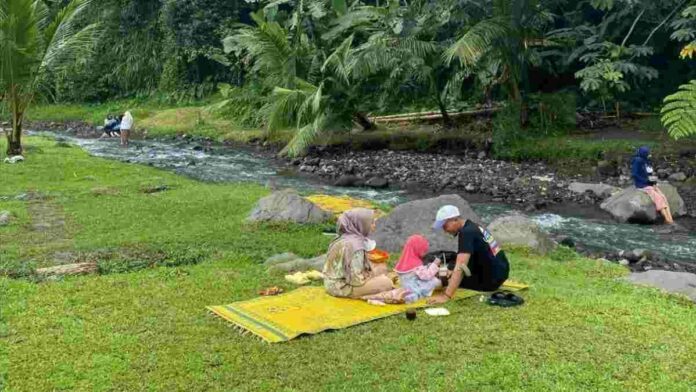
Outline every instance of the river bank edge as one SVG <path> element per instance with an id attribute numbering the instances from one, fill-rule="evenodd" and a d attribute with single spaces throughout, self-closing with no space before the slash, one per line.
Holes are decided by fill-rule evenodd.
<path id="1" fill-rule="evenodd" d="M 515 163 L 491 159 L 482 151 L 468 151 L 463 154 L 451 154 L 440 155 L 429 153 L 385 150 L 375 151 L 347 151 L 334 147 L 313 147 L 306 157 L 290 160 L 277 157 L 277 148 L 259 143 L 217 143 L 209 138 L 186 135 L 178 135 L 167 138 L 146 138 L 152 140 L 164 140 L 189 145 L 191 149 L 211 151 L 217 147 L 244 148 L 273 160 L 297 175 L 335 186 L 344 176 L 353 176 L 357 179 L 353 186 L 386 187 L 408 190 L 411 194 L 425 197 L 445 193 L 457 193 L 473 203 L 483 202 L 507 204 L 526 213 L 545 211 L 581 211 L 584 217 L 608 219 L 608 215 L 597 207 L 601 199 L 588 193 L 578 195 L 567 190 L 567 183 L 574 181 L 592 181 L 597 177 L 579 175 L 574 178 L 560 176 L 549 166 L 539 162 Z M 594 252 L 583 248 L 582 244 L 573 246 L 578 253 L 596 259 L 604 259 L 624 265 L 633 271 L 663 270 L 696 273 L 696 263 L 666 260 L 658 254 L 629 249 L 612 252 Z M 495 168 L 484 172 L 469 171 L 490 178 L 505 178 L 504 186 L 490 186 L 484 182 L 480 188 L 472 189 L 463 181 L 455 182 L 452 176 L 441 176 L 452 170 L 452 161 L 462 160 L 466 163 Z M 99 136 L 94 128 L 86 123 L 68 121 L 64 122 L 33 122 L 26 128 L 46 130 L 80 137 L 93 138 Z M 696 225 L 693 199 L 683 195 L 690 215 L 677 221 L 691 232 Z M 421 173 L 423 180 L 409 178 L 394 180 L 393 175 L 404 173 L 403 166 L 415 164 L 422 167 L 406 169 L 405 172 Z M 622 173 L 613 180 L 619 186 L 626 181 Z M 425 170 L 422 162 L 435 160 L 435 165 L 426 165 L 432 170 Z M 504 197 L 505 193 L 524 196 L 514 198 Z M 376 170 L 376 166 L 382 167 L 382 173 Z M 402 170 L 393 168 L 402 164 Z M 379 158 L 388 160 L 386 165 Z M 554 238 L 559 242 L 566 238 Z M 444 160 L 446 164 L 436 164 Z M 353 173 L 363 173 L 359 177 Z M 502 171 L 506 176 L 499 176 Z"/>

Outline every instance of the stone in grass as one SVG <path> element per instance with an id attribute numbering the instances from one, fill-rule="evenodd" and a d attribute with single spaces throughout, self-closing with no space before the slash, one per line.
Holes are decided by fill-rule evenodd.
<path id="1" fill-rule="evenodd" d="M 109 187 L 97 187 L 91 189 L 91 193 L 95 195 L 96 196 L 112 196 L 117 195 L 120 193 L 118 189 Z"/>
<path id="2" fill-rule="evenodd" d="M 96 263 L 91 262 L 89 263 L 84 263 L 68 264 L 38 269 L 35 271 L 37 276 L 44 278 L 63 276 L 91 274 L 98 272 L 98 267 Z"/>
<path id="3" fill-rule="evenodd" d="M 8 164 L 15 164 L 21 162 L 22 162 L 26 159 L 24 157 L 20 155 L 15 155 L 17 156 L 7 157 L 5 158 L 4 162 Z"/>
<path id="4" fill-rule="evenodd" d="M 325 254 L 309 259 L 305 259 L 299 258 L 285 262 L 271 265 L 267 268 L 269 272 L 281 272 L 285 273 L 292 272 L 314 270 L 322 271 L 324 265 L 326 260 L 326 255 Z"/>
<path id="5" fill-rule="evenodd" d="M 141 189 L 142 193 L 148 194 L 152 194 L 166 191 L 171 189 L 169 186 L 165 185 L 147 185 L 149 186 L 145 186 Z"/>
<path id="6" fill-rule="evenodd" d="M 9 211 L 0 211 L 0 227 L 6 226 L 9 225 L 10 221 L 11 221 L 12 215 Z"/>
<path id="7" fill-rule="evenodd" d="M 270 257 L 264 261 L 263 265 L 269 266 L 284 263 L 295 260 L 299 259 L 300 257 L 290 252 L 286 252 L 284 253 L 278 254 Z"/>
<path id="8" fill-rule="evenodd" d="M 274 192 L 270 195 L 263 198 L 259 201 L 247 220 L 253 222 L 288 222 L 302 224 L 317 224 L 327 222 L 333 220 L 333 214 L 324 210 L 300 196 L 295 190 L 289 189 Z"/>
<path id="9" fill-rule="evenodd" d="M 680 294 L 688 296 L 692 301 L 696 302 L 696 274 L 685 272 L 678 272 L 653 270 L 648 272 L 632 273 L 627 279 L 635 284 L 643 285 L 647 285 L 659 288 L 668 292 Z"/>

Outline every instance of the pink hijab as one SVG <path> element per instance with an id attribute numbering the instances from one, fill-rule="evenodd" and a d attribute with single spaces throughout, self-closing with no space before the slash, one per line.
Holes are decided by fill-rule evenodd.
<path id="1" fill-rule="evenodd" d="M 422 259 L 429 249 L 429 244 L 426 238 L 421 235 L 413 235 L 407 239 L 400 258 L 395 267 L 395 271 L 399 273 L 408 273 L 423 265 Z"/>

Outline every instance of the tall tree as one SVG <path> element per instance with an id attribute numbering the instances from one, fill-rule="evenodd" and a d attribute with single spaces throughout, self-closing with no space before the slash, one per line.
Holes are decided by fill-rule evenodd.
<path id="1" fill-rule="evenodd" d="M 528 68 L 530 64 L 537 65 L 541 62 L 539 49 L 554 44 L 545 36 L 553 20 L 553 16 L 540 0 L 494 0 L 483 5 L 484 14 L 479 22 L 470 26 L 447 51 L 446 58 L 448 62 L 458 59 L 463 66 L 474 69 L 482 62 L 498 65 L 492 68 L 499 70 L 498 83 L 504 86 L 510 100 L 521 107 L 521 122 L 526 124 L 526 93 L 528 89 Z"/>
<path id="2" fill-rule="evenodd" d="M 22 155 L 22 133 L 24 116 L 43 80 L 49 70 L 58 70 L 72 63 L 75 58 L 92 50 L 99 32 L 98 24 L 94 23 L 80 28 L 80 17 L 91 4 L 93 0 L 73 0 L 53 14 L 42 0 L 0 0 L 0 90 L 5 106 L 11 117 L 11 130 L 5 130 L 8 142 L 7 155 Z"/>

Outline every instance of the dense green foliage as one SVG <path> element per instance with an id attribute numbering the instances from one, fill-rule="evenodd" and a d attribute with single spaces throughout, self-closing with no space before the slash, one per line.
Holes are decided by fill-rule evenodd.
<path id="1" fill-rule="evenodd" d="M 115 98 L 146 97 L 183 103 L 214 95 L 211 110 L 243 127 L 264 128 L 270 136 L 279 130 L 294 129 L 296 134 L 284 152 L 299 155 L 321 131 L 345 131 L 353 128 L 374 129 L 368 114 L 428 110 L 440 112 L 444 128 L 452 128 L 451 112 L 495 101 L 508 101 L 520 108 L 515 133 L 555 135 L 574 126 L 570 114 L 574 110 L 613 112 L 618 118 L 626 111 L 657 111 L 665 97 L 696 77 L 693 54 L 696 49 L 696 4 L 691 0 L 580 0 L 415 0 L 411 1 L 309 0 L 249 1 L 237 0 L 106 0 L 79 19 L 83 26 L 97 21 L 106 27 L 92 55 L 76 60 L 70 68 L 51 74 L 43 99 L 60 102 L 104 101 Z M 573 98 L 561 101 L 551 99 L 557 92 Z"/>
<path id="2" fill-rule="evenodd" d="M 76 59 L 88 54 L 99 33 L 98 22 L 80 27 L 80 19 L 88 10 L 92 4 L 92 0 L 71 0 L 61 7 L 52 10 L 41 0 L 1 0 L 0 5 L 0 96 L 3 104 L 2 113 L 9 117 L 11 126 L 6 132 L 8 142 L 7 155 L 17 155 L 22 153 L 21 140 L 24 116 L 35 97 L 46 86 L 45 79 L 49 73 L 65 69 Z"/>

